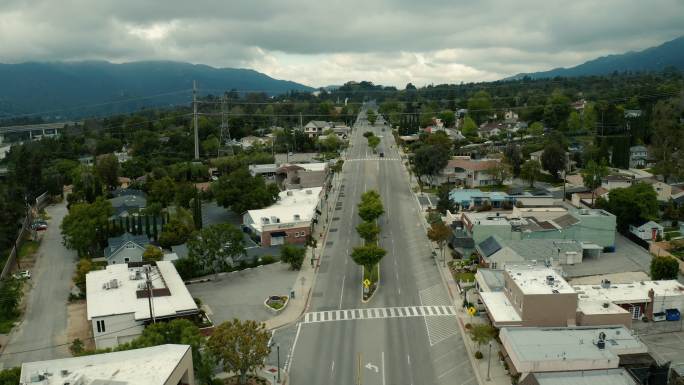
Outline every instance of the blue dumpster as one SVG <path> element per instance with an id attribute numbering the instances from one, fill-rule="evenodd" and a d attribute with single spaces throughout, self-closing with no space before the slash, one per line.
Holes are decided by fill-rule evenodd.
<path id="1" fill-rule="evenodd" d="M 680 319 L 680 313 L 678 309 L 667 309 L 666 312 L 666 317 L 667 321 L 679 321 Z"/>

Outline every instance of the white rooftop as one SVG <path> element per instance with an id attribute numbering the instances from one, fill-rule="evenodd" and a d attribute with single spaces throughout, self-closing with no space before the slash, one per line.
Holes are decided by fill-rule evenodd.
<path id="1" fill-rule="evenodd" d="M 505 271 L 509 275 L 524 294 L 548 294 L 559 293 L 566 294 L 575 292 L 571 286 L 553 269 L 540 265 L 507 265 Z"/>
<path id="2" fill-rule="evenodd" d="M 594 370 L 574 371 L 550 372 L 532 373 L 539 385 L 636 385 L 637 383 L 631 375 L 623 368 L 617 368 L 615 369 Z"/>
<path id="3" fill-rule="evenodd" d="M 129 268 L 127 264 L 115 264 L 107 266 L 105 270 L 92 271 L 86 275 L 87 303 L 87 319 L 112 315 L 134 313 L 135 320 L 143 320 L 150 319 L 150 311 L 147 297 L 138 298 L 137 293 L 140 284 L 144 285 L 144 279 L 145 275 L 141 267 Z M 166 261 L 158 261 L 151 271 L 152 284 L 154 289 L 168 288 L 170 295 L 153 296 L 153 305 L 155 318 L 197 313 L 198 308 L 172 262 Z M 136 271 L 142 272 L 136 277 Z M 115 281 L 115 285 L 110 284 Z"/>
<path id="4" fill-rule="evenodd" d="M 578 300 L 577 309 L 579 311 L 586 315 L 614 314 L 624 314 L 629 312 L 621 307 L 611 302 L 592 300 L 582 300 Z"/>
<path id="5" fill-rule="evenodd" d="M 635 337 L 631 333 L 625 326 L 605 326 L 603 327 L 535 328 L 521 327 L 505 327 L 501 329 L 500 336 L 502 340 L 507 342 L 506 346 L 515 351 L 517 358 L 521 361 L 553 361 L 560 360 L 564 361 L 579 360 L 617 359 L 616 355 L 642 353 L 647 352 L 647 347 Z M 599 349 L 596 345 L 600 333 L 605 333 L 605 349 Z"/>
<path id="6" fill-rule="evenodd" d="M 152 347 L 116 352 L 52 360 L 23 363 L 21 368 L 20 385 L 58 385 L 69 384 L 92 385 L 104 384 L 157 385 L 164 385 L 186 353 L 191 349 L 189 345 L 166 344 Z"/>
<path id="7" fill-rule="evenodd" d="M 327 163 L 323 162 L 318 162 L 320 163 L 297 163 L 293 165 L 301 167 L 308 171 L 323 171 L 327 168 Z"/>
<path id="8" fill-rule="evenodd" d="M 653 288 L 655 297 L 665 297 L 680 296 L 684 295 L 684 286 L 676 280 L 664 280 L 660 281 L 644 281 L 629 283 L 611 284 L 603 288 L 601 284 L 595 285 L 574 285 L 573 287 L 579 296 L 579 301 L 595 301 L 610 302 L 618 304 L 631 303 L 639 303 L 650 302 L 648 294 L 649 290 Z"/>
<path id="9" fill-rule="evenodd" d="M 285 190 L 279 193 L 279 200 L 274 204 L 264 209 L 250 210 L 244 215 L 251 217 L 252 223 L 249 224 L 257 231 L 262 231 L 263 225 L 276 223 L 307 222 L 313 219 L 315 211 L 320 199 L 320 195 L 322 191 L 322 187 L 311 187 L 313 188 Z M 269 223 L 264 223 L 263 218 L 267 218 Z M 274 222 L 272 218 L 277 218 L 278 221 Z M 295 219 L 295 215 L 299 215 L 299 219 Z"/>
<path id="10" fill-rule="evenodd" d="M 487 309 L 489 315 L 496 324 L 505 323 L 511 323 L 522 322 L 522 319 L 509 300 L 503 292 L 481 292 L 479 294 Z"/>

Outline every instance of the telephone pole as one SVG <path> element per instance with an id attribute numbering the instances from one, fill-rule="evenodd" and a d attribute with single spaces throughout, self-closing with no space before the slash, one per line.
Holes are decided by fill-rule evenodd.
<path id="1" fill-rule="evenodd" d="M 194 133 L 194 158 L 196 161 L 199 160 L 199 153 L 198 132 L 198 124 L 197 101 L 197 94 L 196 81 L 193 81 L 193 111 Z"/>

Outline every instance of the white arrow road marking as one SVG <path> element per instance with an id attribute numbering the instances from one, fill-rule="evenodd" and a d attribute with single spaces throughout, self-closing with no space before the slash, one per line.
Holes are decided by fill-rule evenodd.
<path id="1" fill-rule="evenodd" d="M 373 370 L 377 373 L 379 373 L 379 369 L 378 366 L 374 365 L 370 362 L 368 362 L 365 366 L 365 368 L 370 370 L 373 371 Z"/>

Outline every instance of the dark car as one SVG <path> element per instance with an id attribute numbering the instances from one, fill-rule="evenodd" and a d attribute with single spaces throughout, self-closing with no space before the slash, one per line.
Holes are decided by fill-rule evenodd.
<path id="1" fill-rule="evenodd" d="M 379 156 L 382 157 L 384 157 L 384 152 L 380 152 Z"/>

